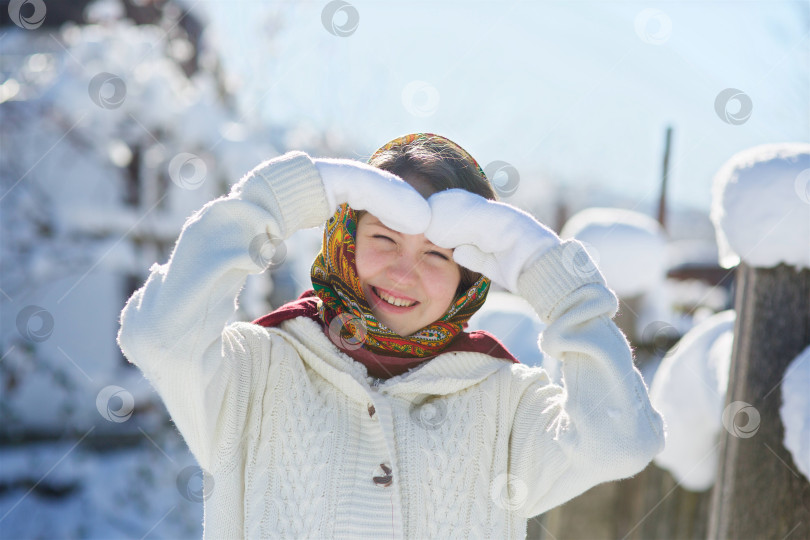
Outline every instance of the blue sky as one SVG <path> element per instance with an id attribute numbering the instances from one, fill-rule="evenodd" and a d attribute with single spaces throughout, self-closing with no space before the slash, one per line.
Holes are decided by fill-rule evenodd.
<path id="1" fill-rule="evenodd" d="M 512 163 L 522 175 L 517 199 L 543 177 L 565 185 L 592 184 L 628 195 L 648 208 L 657 196 L 665 126 L 674 125 L 670 196 L 673 203 L 709 209 L 711 176 L 733 153 L 758 144 L 785 141 L 810 141 L 810 3 L 793 1 L 551 2 L 349 2 L 360 16 L 356 31 L 343 38 L 328 33 L 320 18 L 326 2 L 207 1 L 202 4 L 227 67 L 240 81 L 243 115 L 257 122 L 280 122 L 334 134 L 355 157 L 367 156 L 379 145 L 400 134 L 421 130 L 444 134 L 465 147 L 482 165 L 498 159 Z M 726 124 L 715 111 L 715 97 L 726 88 L 737 88 L 751 98 L 751 117 L 741 125 Z M 637 33 L 637 24 L 649 9 L 658 10 Z M 735 113 L 739 103 L 731 102 L 727 111 Z M 344 23 L 345 13 L 337 13 L 336 23 Z"/>

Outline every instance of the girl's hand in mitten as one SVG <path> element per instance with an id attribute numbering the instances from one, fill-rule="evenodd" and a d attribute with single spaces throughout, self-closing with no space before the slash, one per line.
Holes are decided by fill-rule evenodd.
<path id="1" fill-rule="evenodd" d="M 432 195 L 428 200 L 431 210 L 431 221 L 425 233 L 426 238 L 438 246 L 454 250 L 453 257 L 458 264 L 486 276 L 511 291 L 517 293 L 517 281 L 521 272 L 550 248 L 559 244 L 561 240 L 553 231 L 534 219 L 531 215 L 508 204 L 489 200 L 467 191 L 459 189 L 450 189 Z"/>
<path id="2" fill-rule="evenodd" d="M 430 220 L 430 208 L 426 200 L 412 187 L 396 175 L 357 161 L 345 159 L 313 159 L 325 187 L 327 201 L 331 211 L 335 212 L 340 204 L 347 203 L 353 210 L 365 210 L 374 215 L 390 228 L 406 234 L 419 234 L 424 232 Z"/>

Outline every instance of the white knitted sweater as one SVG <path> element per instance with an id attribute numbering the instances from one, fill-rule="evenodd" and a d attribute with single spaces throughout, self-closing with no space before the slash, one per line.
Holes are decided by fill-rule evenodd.
<path id="1" fill-rule="evenodd" d="M 228 320 L 234 314 L 235 299 L 248 274 L 263 271 L 248 253 L 251 240 L 266 232 L 285 239 L 297 229 L 318 226 L 330 217 L 320 176 L 308 155 L 296 151 L 262 164 L 235 185 L 229 195 L 208 203 L 186 222 L 168 263 L 153 266 L 146 284 L 132 295 L 121 315 L 119 343 L 127 358 L 141 369 L 159 393 L 193 454 L 214 481 L 206 483 L 204 538 L 368 538 L 525 538 L 527 518 L 548 510 L 599 483 L 629 476 L 641 471 L 663 446 L 662 420 L 651 404 L 627 342 L 612 320 L 618 303 L 598 272 L 577 272 L 588 258 L 580 243 L 571 240 L 551 249 L 519 277 L 519 290 L 547 324 L 540 343 L 544 352 L 562 361 L 565 387 L 553 385 L 544 371 L 473 352 L 443 354 L 407 373 L 380 382 L 367 376 L 365 367 L 337 350 L 315 321 L 301 316 L 272 329 Z"/>

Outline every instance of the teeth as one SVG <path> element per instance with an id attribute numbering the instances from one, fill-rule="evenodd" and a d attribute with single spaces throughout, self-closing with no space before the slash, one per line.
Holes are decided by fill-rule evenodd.
<path id="1" fill-rule="evenodd" d="M 376 290 L 379 296 L 388 303 L 396 306 L 403 307 L 407 307 L 413 304 L 415 302 L 409 302 L 403 299 L 396 298 L 389 295 L 380 290 Z"/>

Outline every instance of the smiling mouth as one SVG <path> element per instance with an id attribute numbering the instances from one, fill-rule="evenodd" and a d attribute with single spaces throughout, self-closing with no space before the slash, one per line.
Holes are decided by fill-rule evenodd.
<path id="1" fill-rule="evenodd" d="M 377 296 L 388 305 L 399 307 L 411 307 L 419 303 L 418 301 L 408 300 L 391 295 L 384 291 L 375 287 L 370 287 L 375 294 Z"/>

